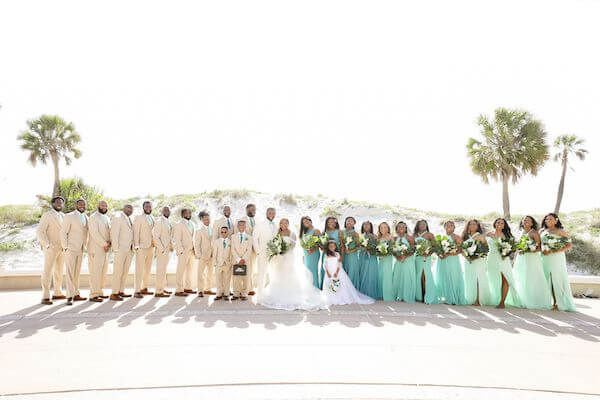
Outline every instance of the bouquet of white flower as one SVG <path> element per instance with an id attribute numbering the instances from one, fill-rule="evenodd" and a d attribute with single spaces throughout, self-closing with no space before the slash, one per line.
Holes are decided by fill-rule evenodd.
<path id="1" fill-rule="evenodd" d="M 350 234 L 347 236 L 345 236 L 344 244 L 347 249 L 354 249 L 360 244 L 355 240 L 355 236 L 354 234 Z"/>
<path id="2" fill-rule="evenodd" d="M 289 249 L 289 243 L 284 240 L 282 236 L 278 234 L 272 239 L 267 243 L 267 252 L 269 261 L 276 256 L 285 254 Z"/>
<path id="3" fill-rule="evenodd" d="M 458 250 L 456 242 L 452 238 L 445 235 L 436 235 L 436 252 L 440 255 L 447 255 L 456 254 L 457 249 Z"/>
<path id="4" fill-rule="evenodd" d="M 463 242 L 462 247 L 464 256 L 470 261 L 473 261 L 479 258 L 487 257 L 489 249 L 487 243 L 483 243 L 472 238 L 469 238 Z"/>
<path id="5" fill-rule="evenodd" d="M 411 250 L 410 244 L 407 245 L 404 241 L 400 240 L 396 240 L 392 246 L 392 247 L 391 251 L 393 255 L 397 257 L 410 255 L 409 254 Z"/>
<path id="6" fill-rule="evenodd" d="M 499 238 L 501 239 L 497 239 L 497 244 L 498 250 L 502 258 L 504 258 L 508 257 L 516 251 L 516 244 L 514 238 Z"/>
<path id="7" fill-rule="evenodd" d="M 388 240 L 381 240 L 377 243 L 376 248 L 376 255 L 380 257 L 386 256 L 389 255 L 390 241 Z"/>
<path id="8" fill-rule="evenodd" d="M 542 236 L 542 251 L 557 251 L 561 250 L 571 242 L 570 238 L 552 234 L 548 233 Z"/>
<path id="9" fill-rule="evenodd" d="M 340 280 L 337 278 L 332 278 L 330 281 L 329 286 L 329 290 L 334 293 L 335 293 L 339 290 L 340 286 Z"/>
<path id="10" fill-rule="evenodd" d="M 327 244 L 328 243 L 330 239 L 329 240 L 329 235 L 326 233 L 325 233 L 320 236 L 319 237 L 320 246 L 324 249 L 326 248 Z"/>
<path id="11" fill-rule="evenodd" d="M 375 255 L 377 252 L 376 248 L 377 244 L 377 241 L 373 235 L 360 234 L 359 237 L 359 241 L 360 245 L 363 249 L 363 250 L 372 255 Z"/>
<path id="12" fill-rule="evenodd" d="M 520 239 L 516 246 L 518 252 L 522 253 L 535 252 L 537 248 L 537 244 L 535 240 L 527 235 L 528 234 L 523 234 L 520 238 Z"/>
<path id="13" fill-rule="evenodd" d="M 424 238 L 420 237 L 418 237 L 415 241 L 415 251 L 417 256 L 427 257 L 432 254 L 433 250 L 433 248 L 432 243 L 428 240 Z"/>
<path id="14" fill-rule="evenodd" d="M 303 235 L 303 236 L 300 243 L 302 248 L 308 251 L 314 250 L 314 249 L 318 248 L 320 243 L 320 239 L 318 236 L 314 235 Z"/>

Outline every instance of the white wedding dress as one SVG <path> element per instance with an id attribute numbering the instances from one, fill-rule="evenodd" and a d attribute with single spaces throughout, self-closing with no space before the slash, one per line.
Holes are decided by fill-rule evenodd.
<path id="1" fill-rule="evenodd" d="M 290 237 L 283 236 L 283 239 L 290 245 L 290 249 L 283 255 L 273 257 L 269 263 L 268 271 L 269 282 L 263 291 L 257 294 L 257 303 L 269 308 L 292 311 L 293 310 L 306 310 L 311 311 L 325 309 L 328 307 L 327 299 L 320 290 L 314 287 L 312 283 L 312 276 L 309 270 L 302 264 L 296 263 L 294 252 L 296 241 L 296 236 L 292 232 Z"/>
<path id="2" fill-rule="evenodd" d="M 334 305 L 357 304 L 371 304 L 376 303 L 374 299 L 361 293 L 356 290 L 347 274 L 342 267 L 341 263 L 337 257 L 329 256 L 325 258 L 325 268 L 332 278 L 330 278 L 325 274 L 323 285 L 323 291 L 327 297 L 330 304 Z M 339 281 L 339 285 L 335 291 L 331 289 L 333 278 L 339 265 L 340 266 L 337 278 Z"/>

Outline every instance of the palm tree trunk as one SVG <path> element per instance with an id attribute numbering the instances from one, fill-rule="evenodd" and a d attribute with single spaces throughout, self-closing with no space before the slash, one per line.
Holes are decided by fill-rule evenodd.
<path id="1" fill-rule="evenodd" d="M 563 167 L 560 181 L 557 196 L 556 205 L 555 203 L 554 213 L 558 215 L 564 192 L 564 187 L 565 179 L 567 168 L 567 161 L 565 155 L 563 155 L 563 160 L 562 165 Z"/>
<path id="2" fill-rule="evenodd" d="M 509 176 L 505 173 L 503 171 L 502 176 L 502 192 L 503 208 L 504 218 L 509 222 L 511 218 L 510 213 L 510 206 L 508 188 Z"/>
<path id="3" fill-rule="evenodd" d="M 59 166 L 59 161 L 58 156 L 56 153 L 52 153 L 51 156 L 53 164 L 54 170 L 54 182 L 53 186 L 52 197 L 61 195 L 60 194 L 60 187 Z"/>

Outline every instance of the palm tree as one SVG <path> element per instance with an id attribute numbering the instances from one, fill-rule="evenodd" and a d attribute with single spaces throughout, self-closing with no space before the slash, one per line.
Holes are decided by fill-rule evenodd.
<path id="1" fill-rule="evenodd" d="M 582 147 L 584 140 L 574 135 L 561 135 L 555 139 L 554 146 L 560 150 L 553 156 L 554 161 L 560 161 L 562 166 L 562 172 L 558 190 L 554 212 L 558 215 L 564 191 L 564 185 L 568 162 L 569 155 L 572 154 L 581 160 L 584 160 L 588 151 Z"/>
<path id="2" fill-rule="evenodd" d="M 78 132 L 77 132 L 73 123 L 68 123 L 60 117 L 56 115 L 42 115 L 38 119 L 28 120 L 27 123 L 28 129 L 22 132 L 17 139 L 22 141 L 21 146 L 22 150 L 29 151 L 29 162 L 35 167 L 39 161 L 45 165 L 49 159 L 52 161 L 54 169 L 54 182 L 52 195 L 56 196 L 60 194 L 59 161 L 63 158 L 67 165 L 71 164 L 73 158 L 79 159 L 82 153 L 76 146 L 82 140 Z"/>
<path id="3" fill-rule="evenodd" d="M 471 169 L 477 175 L 487 184 L 491 178 L 502 183 L 502 197 L 504 217 L 510 221 L 510 206 L 508 188 L 508 184 L 511 179 L 515 185 L 521 177 L 528 173 L 535 175 L 549 157 L 549 150 L 543 125 L 541 121 L 534 119 L 532 115 L 526 111 L 515 109 L 497 108 L 492 122 L 486 115 L 479 115 L 477 122 L 484 140 L 469 138 L 467 148 Z"/>

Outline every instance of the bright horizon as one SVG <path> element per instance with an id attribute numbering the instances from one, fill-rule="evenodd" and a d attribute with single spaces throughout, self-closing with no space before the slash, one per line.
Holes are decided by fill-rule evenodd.
<path id="1" fill-rule="evenodd" d="M 83 156 L 70 167 L 61 166 L 61 177 L 80 176 L 114 198 L 244 188 L 263 192 L 309 194 L 393 204 L 431 211 L 478 214 L 502 211 L 500 182 L 485 185 L 471 172 L 465 148 L 468 137 L 480 137 L 475 121 L 480 112 L 491 116 L 495 107 L 523 108 L 544 122 L 550 144 L 556 136 L 569 133 L 585 139 L 589 155 L 584 162 L 573 160 L 574 171 L 568 170 L 561 212 L 598 208 L 597 172 L 600 168 L 599 148 L 600 58 L 598 51 L 600 3 L 592 1 L 430 1 L 421 2 L 309 1 L 145 2 L 105 2 L 101 3 L 25 1 L 0 3 L 0 34 L 5 39 L 0 74 L 0 204 L 34 203 L 36 194 L 49 194 L 53 178 L 51 165 L 32 168 L 15 140 L 27 120 L 43 114 L 57 114 L 74 123 L 82 137 Z M 510 187 L 511 213 L 544 213 L 554 208 L 561 165 L 550 160 L 536 177 L 527 177 Z"/>

